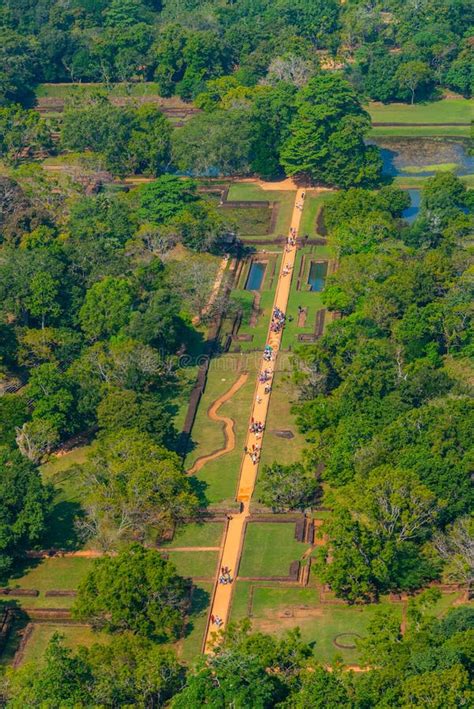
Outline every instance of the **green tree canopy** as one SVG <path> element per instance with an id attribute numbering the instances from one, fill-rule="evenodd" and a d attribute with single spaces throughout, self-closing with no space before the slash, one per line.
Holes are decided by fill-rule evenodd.
<path id="1" fill-rule="evenodd" d="M 281 151 L 281 162 L 288 175 L 301 176 L 315 183 L 344 187 L 355 186 L 374 186 L 380 182 L 382 164 L 378 149 L 371 146 L 367 147 L 363 140 L 370 127 L 370 117 L 362 108 L 356 94 L 350 85 L 339 74 L 323 74 L 310 80 L 297 96 L 297 111 L 290 128 L 290 136 L 283 145 Z"/>
<path id="2" fill-rule="evenodd" d="M 106 437 L 102 438 L 88 460 L 80 469 L 85 491 L 87 516 L 84 522 L 84 530 L 98 537 L 97 541 L 107 548 L 114 545 L 121 539 L 151 538 L 160 539 L 163 534 L 193 515 L 197 511 L 198 501 L 189 479 L 183 471 L 177 455 L 156 444 L 150 435 L 133 428 L 116 431 Z M 104 417 L 105 400 L 99 414 Z M 162 434 L 168 432 L 168 424 Z M 137 419 L 136 426 L 141 422 Z"/>
<path id="3" fill-rule="evenodd" d="M 0 450 L 0 574 L 4 579 L 11 567 L 13 560 L 39 541 L 46 528 L 48 514 L 50 510 L 52 498 L 52 490 L 43 484 L 38 469 L 18 452 L 3 446 Z"/>
<path id="4" fill-rule="evenodd" d="M 313 474 L 305 470 L 304 466 L 299 463 L 288 465 L 283 465 L 275 462 L 271 465 L 264 466 L 261 477 L 260 502 L 271 508 L 275 512 L 285 512 L 293 510 L 303 510 L 312 506 L 315 500 L 318 488 L 318 482 Z"/>
<path id="5" fill-rule="evenodd" d="M 158 641 L 176 639 L 182 631 L 186 622 L 185 615 L 189 607 L 189 583 L 177 574 L 174 565 L 162 557 L 159 552 L 135 544 L 113 557 L 105 556 L 95 561 L 92 569 L 79 586 L 77 598 L 73 607 L 74 617 L 91 622 L 94 628 L 117 632 L 131 631 L 135 634 Z"/>

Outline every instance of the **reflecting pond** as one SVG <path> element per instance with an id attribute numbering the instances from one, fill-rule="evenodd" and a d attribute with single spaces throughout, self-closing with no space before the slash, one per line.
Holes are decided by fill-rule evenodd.
<path id="1" fill-rule="evenodd" d="M 266 268 L 266 264 L 261 262 L 252 262 L 250 268 L 245 287 L 246 290 L 259 290 L 262 284 Z"/>
<path id="2" fill-rule="evenodd" d="M 459 176 L 474 173 L 474 156 L 470 156 L 467 151 L 468 141 L 449 139 L 411 138 L 375 138 L 367 142 L 377 145 L 380 149 L 383 162 L 383 173 L 392 176 L 429 176 L 437 173 L 436 165 L 455 171 Z"/>
<path id="3" fill-rule="evenodd" d="M 317 292 L 322 291 L 324 287 L 327 274 L 328 262 L 316 262 L 312 261 L 310 267 L 308 279 L 308 283 L 311 287 L 311 291 L 315 291 Z"/>

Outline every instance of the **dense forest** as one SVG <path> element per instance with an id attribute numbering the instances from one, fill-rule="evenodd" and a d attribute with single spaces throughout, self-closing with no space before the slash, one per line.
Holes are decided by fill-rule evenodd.
<path id="1" fill-rule="evenodd" d="M 473 583 L 473 330 L 472 177 L 445 165 L 412 178 L 421 198 L 417 217 L 407 222 L 408 189 L 385 172 L 381 149 L 374 144 L 369 102 L 436 105 L 447 91 L 469 98 L 473 88 L 473 4 L 465 0 L 64 0 L 0 0 L 0 585 L 3 589 L 39 549 L 92 550 L 97 557 L 73 591 L 69 620 L 95 633 L 93 644 L 75 645 L 54 634 L 40 663 L 1 670 L 0 704 L 13 709 L 27 707 L 338 707 L 360 709 L 399 707 L 466 707 L 474 704 L 472 683 L 474 611 L 468 597 Z M 311 514 L 318 506 L 325 515 L 320 539 L 311 547 L 312 572 L 343 608 L 377 608 L 354 646 L 360 665 L 351 673 L 337 655 L 330 667 L 318 657 L 318 641 L 308 642 L 298 629 L 277 636 L 255 631 L 246 620 L 228 624 L 211 654 L 186 663 L 174 651 L 189 629 L 191 609 L 202 590 L 161 551 L 173 534 L 213 513 L 203 482 L 187 474 L 181 426 L 200 364 L 223 352 L 219 323 L 243 318 L 228 260 L 241 263 L 271 243 L 282 252 L 287 234 L 247 242 L 233 211 L 220 208 L 231 183 L 250 176 L 264 181 L 291 178 L 319 201 L 301 251 L 312 241 L 332 264 L 319 297 L 330 318 L 317 336 L 287 350 L 292 370 L 285 381 L 298 393 L 290 411 L 303 444 L 297 462 L 267 464 L 258 475 L 258 502 L 267 513 Z M 66 515 L 58 513 L 60 492 L 45 476 L 45 464 L 83 445 L 88 451 L 70 470 L 78 494 Z M 44 115 L 37 104 L 41 83 L 76 85 L 58 115 Z M 159 102 L 134 100 L 137 85 L 190 110 L 183 123 L 171 120 Z M 466 602 L 439 613 L 440 584 L 457 584 Z M 281 190 L 274 201 L 241 202 L 289 222 Z M 405 599 L 404 615 L 380 602 L 392 595 Z M 118 84 L 127 100 L 113 101 Z"/>
<path id="2" fill-rule="evenodd" d="M 312 443 L 306 452 L 308 465 L 322 467 L 337 511 L 328 529 L 330 542 L 322 554 L 320 570 L 337 594 L 351 602 L 367 600 L 385 591 L 415 589 L 438 577 L 443 558 L 453 564 L 455 554 L 446 554 L 463 535 L 468 539 L 473 501 L 470 477 L 474 412 L 471 395 L 473 271 L 470 251 L 471 219 L 466 212 L 472 205 L 472 196 L 452 174 L 438 175 L 425 183 L 420 214 L 410 227 L 398 219 L 406 194 L 387 186 L 375 195 L 356 188 L 337 194 L 328 206 L 326 219 L 331 241 L 340 258 L 338 272 L 329 278 L 323 297 L 328 307 L 344 314 L 313 347 L 300 349 L 297 373 L 303 401 L 298 408 L 299 423 Z M 454 575 L 462 573 L 455 563 L 452 569 Z M 469 576 L 467 555 L 463 569 Z"/>
<path id="3" fill-rule="evenodd" d="M 76 0 L 66 3 L 54 0 L 2 0 L 0 7 L 0 56 L 3 69 L 0 79 L 0 98 L 22 102 L 30 100 L 34 86 L 40 82 L 81 82 L 156 81 L 162 96 L 176 95 L 193 100 L 205 87 L 207 81 L 231 75 L 241 87 L 252 87 L 264 79 L 296 77 L 300 82 L 319 65 L 333 60 L 343 66 L 347 76 L 360 93 L 375 100 L 386 101 L 418 99 L 434 95 L 438 86 L 446 86 L 466 96 L 472 93 L 472 45 L 469 40 L 473 9 L 469 0 L 377 1 L 367 3 L 356 0 L 340 3 L 335 0 L 173 0 Z"/>

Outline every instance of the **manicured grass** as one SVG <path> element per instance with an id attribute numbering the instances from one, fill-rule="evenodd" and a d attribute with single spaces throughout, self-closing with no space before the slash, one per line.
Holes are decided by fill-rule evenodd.
<path id="1" fill-rule="evenodd" d="M 239 570 L 239 576 L 255 577 L 268 576 L 284 576 L 288 575 L 291 562 L 300 559 L 306 549 L 306 545 L 298 542 L 294 538 L 295 525 L 291 523 L 252 523 L 247 524 L 242 558 Z"/>
<path id="2" fill-rule="evenodd" d="M 448 126 L 444 125 L 434 126 L 385 126 L 373 126 L 370 131 L 369 138 L 384 137 L 469 137 L 470 133 L 470 129 L 468 125 Z"/>
<path id="3" fill-rule="evenodd" d="M 425 173 L 437 171 L 447 172 L 454 171 L 460 166 L 456 163 L 437 163 L 439 164 L 416 166 L 418 165 L 410 166 L 404 166 L 402 171 L 409 173 Z"/>
<path id="4" fill-rule="evenodd" d="M 188 551 L 184 552 L 171 550 L 166 552 L 169 559 L 176 567 L 179 574 L 185 577 L 202 577 L 212 579 L 215 573 L 219 554 L 217 551 Z"/>
<path id="5" fill-rule="evenodd" d="M 192 364 L 189 366 L 183 366 L 178 369 L 179 384 L 180 382 L 179 392 L 173 402 L 175 409 L 175 413 L 173 417 L 174 425 L 177 432 L 181 432 L 183 428 L 189 404 L 189 397 L 195 385 L 199 368 L 197 364 Z"/>
<path id="6" fill-rule="evenodd" d="M 185 469 L 191 468 L 195 460 L 224 446 L 224 437 L 221 423 L 212 421 L 207 416 L 208 409 L 215 400 L 229 389 L 243 371 L 249 371 L 248 381 L 219 409 L 218 413 L 234 419 L 234 428 L 236 436 L 236 448 L 216 460 L 208 463 L 194 476 L 197 485 L 209 503 L 213 504 L 232 503 L 235 495 L 246 433 L 255 386 L 256 368 L 260 360 L 255 354 L 229 354 L 213 359 L 211 363 L 205 391 L 201 400 L 191 435 L 196 447 L 188 454 L 185 463 Z"/>
<path id="7" fill-rule="evenodd" d="M 260 207 L 244 208 L 226 208 L 220 210 L 222 217 L 236 225 L 237 231 L 240 237 L 251 236 L 264 236 L 268 234 L 272 215 L 271 210 L 265 206 Z"/>
<path id="8" fill-rule="evenodd" d="M 41 593 L 36 597 L 15 597 L 14 592 L 8 597 L 13 599 L 21 606 L 25 608 L 43 607 L 48 608 L 69 608 L 74 601 L 74 597 L 49 597 L 44 594 L 48 590 L 76 590 L 80 582 L 91 568 L 93 563 L 93 559 L 77 557 L 54 557 L 38 560 L 30 560 L 23 565 L 18 567 L 9 580 L 8 586 L 12 588 L 17 587 L 21 588 L 36 589 Z"/>
<path id="9" fill-rule="evenodd" d="M 255 326 L 251 326 L 249 322 L 249 317 L 243 318 L 242 323 L 239 329 L 239 334 L 249 334 L 253 336 L 252 340 L 248 342 L 236 342 L 242 351 L 257 350 L 261 352 L 266 344 L 270 320 L 274 301 L 276 284 L 278 279 L 275 276 L 273 288 L 268 291 L 262 291 L 260 301 L 258 318 Z M 248 291 L 234 291 L 239 300 L 243 299 L 245 302 L 249 300 L 253 301 L 253 294 Z M 277 264 L 277 274 L 280 269 L 280 257 Z"/>
<path id="10" fill-rule="evenodd" d="M 185 662 L 190 663 L 195 661 L 200 654 L 204 637 L 209 606 L 213 587 L 211 583 L 204 582 L 200 582 L 194 585 L 193 592 L 191 610 L 186 636 L 174 646 L 179 657 Z"/>
<path id="11" fill-rule="evenodd" d="M 279 202 L 278 214 L 272 235 L 287 235 L 289 228 L 294 205 L 295 191 L 286 190 L 284 191 L 263 190 L 259 185 L 251 182 L 236 182 L 232 184 L 228 194 L 228 201 L 238 200 Z M 247 237 L 258 237 L 258 235 L 248 233 Z"/>
<path id="12" fill-rule="evenodd" d="M 280 635 L 286 631 L 298 627 L 304 641 L 314 643 L 314 653 L 317 660 L 326 663 L 333 663 L 336 656 L 340 656 L 346 665 L 359 662 L 359 650 L 337 648 L 334 644 L 335 637 L 341 633 L 357 633 L 361 638 L 365 636 L 370 622 L 377 610 L 391 607 L 401 622 L 402 615 L 402 603 L 391 603 L 386 599 L 382 599 L 380 603 L 360 606 L 336 605 L 321 602 L 318 587 L 310 586 L 305 588 L 285 587 L 281 585 L 266 583 L 265 585 L 257 583 L 238 581 L 234 592 L 232 610 L 232 620 L 236 621 L 247 617 L 250 611 L 253 629 Z M 429 613 L 438 616 L 443 615 L 460 596 L 456 593 L 446 593 Z"/>
<path id="13" fill-rule="evenodd" d="M 175 547 L 193 547 L 191 546 L 201 547 L 220 546 L 224 527 L 223 523 L 211 522 L 206 522 L 201 524 L 195 523 L 188 524 L 178 529 L 174 536 L 172 541 L 162 545 L 171 548 Z"/>
<path id="14" fill-rule="evenodd" d="M 399 103 L 385 104 L 370 102 L 367 109 L 370 114 L 373 122 L 392 123 L 435 123 L 439 124 L 448 123 L 469 123 L 474 117 L 474 99 L 455 98 L 426 103 L 420 103 L 413 105 Z"/>
<path id="15" fill-rule="evenodd" d="M 289 375 L 290 370 L 288 356 L 280 352 L 278 370 L 273 379 L 270 403 L 265 432 L 263 440 L 261 460 L 261 466 L 274 463 L 289 464 L 300 461 L 305 443 L 303 435 L 298 432 L 294 416 L 291 412 L 292 405 L 297 399 L 297 391 Z M 295 437 L 288 439 L 277 436 L 275 432 L 282 429 L 292 431 Z M 253 503 L 258 502 L 259 492 L 259 477 L 253 499 Z M 288 364 L 286 372 L 280 370 L 280 361 L 283 366 Z"/>
<path id="16" fill-rule="evenodd" d="M 98 89 L 106 90 L 106 86 L 102 83 L 73 83 L 69 84 L 40 84 L 37 88 L 35 93 L 38 98 L 57 98 L 64 99 L 77 93 L 82 91 L 89 92 Z M 118 97 L 133 96 L 137 97 L 146 96 L 154 96 L 159 97 L 159 88 L 157 84 L 153 82 L 138 82 L 131 84 L 122 83 L 116 84 L 106 91 L 112 96 Z M 176 97 L 176 103 L 181 104 L 183 103 Z"/>
<path id="17" fill-rule="evenodd" d="M 47 646 L 54 635 L 58 634 L 62 636 L 62 641 L 68 648 L 75 648 L 79 645 L 89 647 L 96 643 L 106 643 L 111 637 L 105 633 L 96 632 L 86 625 L 74 625 L 46 623 L 38 624 L 34 624 L 34 629 L 26 645 L 23 663 L 32 663 L 41 665 L 44 661 L 44 656 Z"/>
<path id="18" fill-rule="evenodd" d="M 283 335 L 282 345 L 283 349 L 293 349 L 298 343 L 298 334 L 315 332 L 316 312 L 324 307 L 321 298 L 321 292 L 306 290 L 310 261 L 328 261 L 331 257 L 331 252 L 328 246 L 308 246 L 298 250 L 293 273 L 289 300 L 286 313 L 287 319 Z M 304 327 L 298 326 L 298 306 L 308 309 Z M 306 265 L 302 277 L 301 290 L 297 290 L 298 277 L 303 256 L 306 256 Z"/>
<path id="19" fill-rule="evenodd" d="M 330 193 L 318 193 L 307 191 L 304 203 L 304 208 L 300 224 L 299 232 L 302 237 L 307 234 L 311 237 L 317 236 L 317 228 L 316 221 L 318 213 L 323 204 L 326 202 Z"/>
<path id="20" fill-rule="evenodd" d="M 91 449 L 91 445 L 85 445 L 74 448 L 65 454 L 60 456 L 53 456 L 44 464 L 40 468 L 43 479 L 56 485 L 64 486 L 64 482 L 62 478 L 63 473 L 69 470 L 73 465 L 84 463 Z"/>
<path id="21" fill-rule="evenodd" d="M 76 534 L 74 526 L 74 518 L 82 512 L 82 486 L 78 474 L 74 469 L 73 465 L 84 464 L 93 446 L 80 446 L 59 457 L 52 457 L 48 462 L 41 466 L 41 473 L 44 481 L 53 484 L 55 491 L 54 505 L 47 533 L 42 540 L 42 545 L 47 548 L 52 547 L 67 550 L 74 550 L 81 546 Z"/>

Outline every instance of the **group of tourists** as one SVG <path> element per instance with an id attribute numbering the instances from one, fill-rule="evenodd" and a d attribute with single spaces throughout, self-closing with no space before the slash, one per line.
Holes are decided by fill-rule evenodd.
<path id="1" fill-rule="evenodd" d="M 268 362 L 271 362 L 273 359 L 273 349 L 270 345 L 266 345 L 265 348 L 263 355 L 263 359 Z"/>
<path id="2" fill-rule="evenodd" d="M 221 573 L 219 577 L 219 584 L 225 585 L 228 584 L 232 583 L 232 579 L 229 567 L 225 566 L 224 566 L 222 567 L 221 568 Z"/>
<path id="3" fill-rule="evenodd" d="M 211 620 L 211 624 L 216 625 L 219 629 L 223 624 L 223 620 L 217 615 L 211 614 L 210 618 Z"/>
<path id="4" fill-rule="evenodd" d="M 249 455 L 251 459 L 253 464 L 255 465 L 259 462 L 260 456 L 260 445 L 256 444 L 252 444 L 252 446 L 250 450 L 246 445 L 244 448 L 244 452 Z M 261 434 L 257 434 L 257 437 L 261 437 Z"/>
<path id="5" fill-rule="evenodd" d="M 286 250 L 288 252 L 290 251 L 292 247 L 296 245 L 296 240 L 297 232 L 295 228 L 290 228 L 290 234 L 287 239 L 287 243 Z"/>
<path id="6" fill-rule="evenodd" d="M 264 425 L 262 422 L 256 421 L 252 418 L 249 430 L 252 433 L 259 434 L 263 433 L 264 429 Z"/>
<path id="7" fill-rule="evenodd" d="M 270 327 L 270 331 L 277 333 L 281 331 L 285 323 L 286 316 L 281 309 L 275 306 L 273 312 L 272 319 Z"/>

